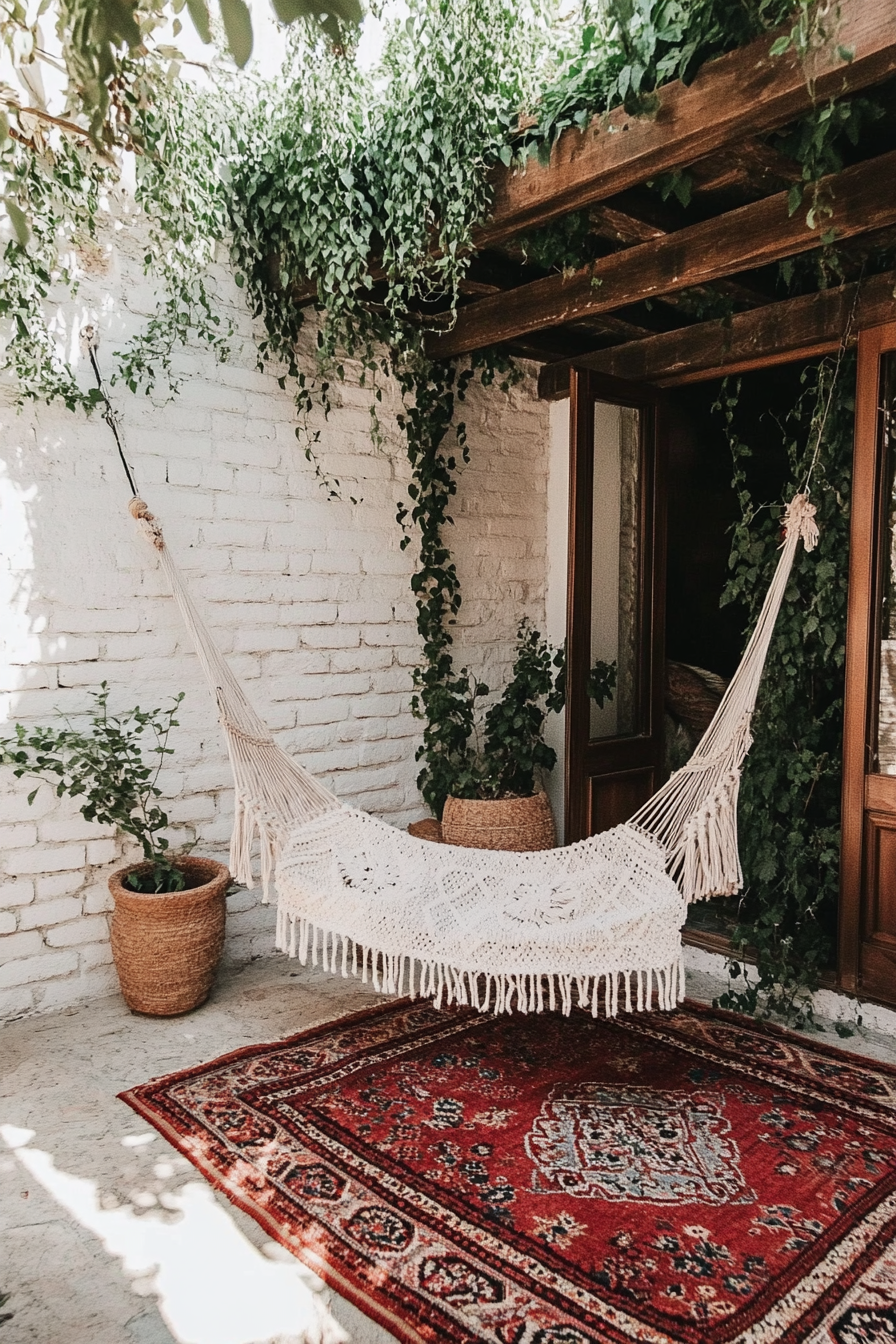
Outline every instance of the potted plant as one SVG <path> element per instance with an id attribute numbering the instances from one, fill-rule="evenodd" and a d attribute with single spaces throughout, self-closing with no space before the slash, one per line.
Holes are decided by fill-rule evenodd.
<path id="1" fill-rule="evenodd" d="M 452 715 L 450 748 L 438 757 L 439 781 L 445 793 L 439 836 L 432 821 L 416 824 L 414 833 L 453 844 L 482 848 L 523 851 L 550 848 L 556 844 L 556 831 L 550 805 L 541 780 L 556 764 L 556 752 L 543 740 L 547 714 L 562 709 L 565 698 L 565 651 L 552 648 L 526 618 L 518 627 L 516 654 L 511 677 L 500 698 L 485 713 L 480 730 L 477 720 L 477 702 L 490 692 L 488 685 L 463 672 L 458 687 L 465 687 L 463 712 Z M 615 664 L 601 664 L 593 670 L 588 692 L 595 698 L 609 699 L 615 684 Z"/>
<path id="2" fill-rule="evenodd" d="M 144 858 L 113 873 L 108 880 L 114 903 L 111 930 L 112 950 L 124 999 L 132 1010 L 162 1017 L 186 1012 L 204 1002 L 209 992 L 224 943 L 226 892 L 231 879 L 227 867 L 213 860 L 172 853 L 164 834 L 169 819 L 156 800 L 162 795 L 157 780 L 166 756 L 173 754 L 167 743 L 183 693 L 176 696 L 169 710 L 142 711 L 139 707 L 115 717 L 108 712 L 109 687 L 103 681 L 84 731 L 65 719 L 61 728 L 30 728 L 17 724 L 14 738 L 0 740 L 0 762 L 11 766 L 17 777 L 29 775 L 53 782 L 57 795 L 82 799 L 80 810 L 85 820 L 116 826 L 139 842 Z"/>

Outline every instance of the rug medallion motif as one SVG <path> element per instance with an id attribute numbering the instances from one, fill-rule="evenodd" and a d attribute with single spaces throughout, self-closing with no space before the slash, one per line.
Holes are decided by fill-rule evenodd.
<path id="1" fill-rule="evenodd" d="M 399 1001 L 146 1084 L 122 1096 L 275 1237 L 400 1340 L 476 1344 L 877 1344 L 896 1339 L 896 1073 L 826 1047 L 690 1004 L 670 1014 L 633 1014 L 604 1022 L 583 1013 L 498 1018 Z"/>
<path id="2" fill-rule="evenodd" d="M 548 1099 L 525 1139 L 525 1150 L 535 1166 L 532 1189 L 545 1195 L 557 1192 L 576 1196 L 663 1204 L 753 1202 L 756 1195 L 745 1189 L 735 1144 L 722 1138 L 731 1128 L 711 1097 L 631 1086 L 608 1087 L 588 1081 Z"/>

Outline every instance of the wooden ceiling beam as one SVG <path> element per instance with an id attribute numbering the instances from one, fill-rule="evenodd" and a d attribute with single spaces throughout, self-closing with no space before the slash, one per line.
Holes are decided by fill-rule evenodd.
<path id="1" fill-rule="evenodd" d="M 659 110 L 654 118 L 635 118 L 620 109 L 593 120 L 583 132 L 571 127 L 559 137 L 546 166 L 530 160 L 524 171 L 496 170 L 491 220 L 473 235 L 477 248 L 492 246 L 523 230 L 535 228 L 571 211 L 592 205 L 661 173 L 680 168 L 746 138 L 775 129 L 810 111 L 817 101 L 854 92 L 896 75 L 896 0 L 841 0 L 835 45 L 812 52 L 804 65 L 793 50 L 777 58 L 769 55 L 774 33 L 707 63 L 688 87 L 677 81 L 659 89 Z M 855 53 L 850 61 L 840 53 L 846 48 Z"/>
<path id="2" fill-rule="evenodd" d="M 596 205 L 589 210 L 589 230 L 593 235 L 618 245 L 629 246 L 649 241 L 666 235 L 670 230 L 616 207 L 615 203 Z"/>
<path id="3" fill-rule="evenodd" d="M 570 367 L 590 369 L 631 381 L 673 385 L 778 362 L 787 362 L 802 355 L 819 354 L 838 348 L 855 308 L 855 329 L 878 325 L 896 318 L 896 272 L 887 272 L 864 281 L 859 288 L 855 283 L 783 301 L 731 317 L 730 323 L 716 320 L 671 332 L 662 333 L 542 368 L 539 378 L 539 395 L 551 399 L 568 395 Z"/>
<path id="4" fill-rule="evenodd" d="M 789 213 L 787 192 L 782 192 L 659 239 L 617 252 L 569 276 L 550 276 L 468 305 L 459 310 L 454 328 L 429 340 L 428 352 L 442 359 L 506 341 L 532 331 L 615 310 L 621 306 L 703 285 L 822 246 L 822 232 L 807 228 L 804 210 Z M 896 150 L 821 180 L 823 198 L 831 201 L 833 214 L 823 228 L 834 228 L 840 240 L 896 223 L 896 199 L 891 186 L 896 170 Z"/>
<path id="5" fill-rule="evenodd" d="M 624 341 L 638 340 L 655 334 L 655 330 L 619 317 L 614 314 L 601 316 L 578 323 L 570 323 L 563 330 L 576 331 L 584 331 L 594 335 L 605 335 Z"/>
<path id="6" fill-rule="evenodd" d="M 688 170 L 693 180 L 693 196 L 698 199 L 733 192 L 738 193 L 743 201 L 774 193 L 801 179 L 803 166 L 756 137 L 750 137 L 740 143 L 692 164 Z"/>

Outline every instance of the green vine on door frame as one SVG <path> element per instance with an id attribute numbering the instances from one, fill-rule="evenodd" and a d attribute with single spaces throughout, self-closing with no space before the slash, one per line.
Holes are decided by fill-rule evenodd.
<path id="1" fill-rule="evenodd" d="M 812 996 L 829 961 L 835 935 L 839 884 L 843 706 L 851 475 L 855 401 L 855 354 L 848 351 L 839 368 L 833 356 L 804 369 L 802 395 L 782 428 L 789 467 L 783 499 L 803 487 L 819 434 L 822 438 L 810 488 L 821 535 L 814 553 L 799 552 L 769 652 L 753 727 L 754 742 L 744 767 L 739 806 L 739 837 L 746 886 L 739 902 L 729 989 L 719 1000 L 720 1006 L 763 1015 L 780 1015 L 793 1026 L 812 1023 Z M 734 529 L 729 564 L 731 575 L 721 601 L 742 603 L 752 627 L 777 559 L 783 505 L 765 506 L 755 500 L 748 481 L 751 447 L 738 435 L 737 410 L 741 382 L 725 381 L 717 408 L 724 414 L 741 517 Z M 749 947 L 756 959 L 755 973 L 745 953 Z"/>

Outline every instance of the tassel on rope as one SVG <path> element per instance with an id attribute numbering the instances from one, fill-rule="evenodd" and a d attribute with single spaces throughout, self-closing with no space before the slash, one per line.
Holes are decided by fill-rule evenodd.
<path id="1" fill-rule="evenodd" d="M 783 525 L 785 536 L 789 537 L 796 531 L 807 552 L 813 551 L 818 543 L 820 534 L 816 520 L 816 507 L 810 502 L 807 494 L 796 494 L 787 506 L 784 514 Z"/>
<path id="2" fill-rule="evenodd" d="M 128 507 L 132 517 L 139 522 L 143 531 L 155 549 L 161 552 L 166 548 L 161 527 L 149 509 L 147 505 L 142 499 L 135 497 L 129 502 Z"/>

